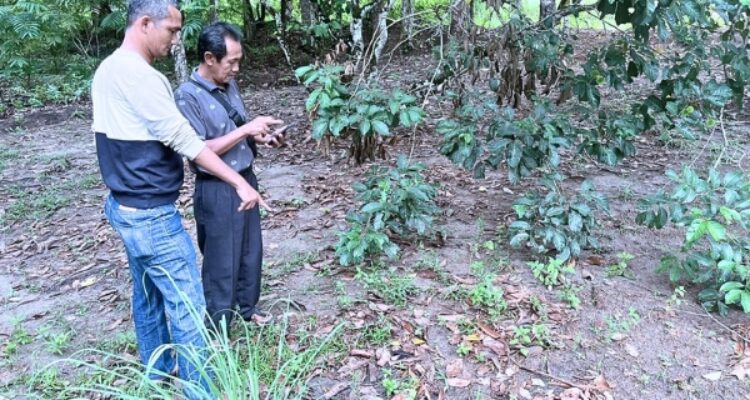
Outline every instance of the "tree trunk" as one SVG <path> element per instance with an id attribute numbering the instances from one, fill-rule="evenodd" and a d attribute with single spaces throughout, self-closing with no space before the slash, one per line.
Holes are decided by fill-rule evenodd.
<path id="1" fill-rule="evenodd" d="M 451 22 L 449 31 L 452 36 L 462 41 L 468 40 L 472 20 L 471 19 L 471 12 L 469 0 L 454 0 L 450 7 Z"/>
<path id="2" fill-rule="evenodd" d="M 358 70 L 361 64 L 365 47 L 364 45 L 363 30 L 364 20 L 370 10 L 374 7 L 374 2 L 364 8 L 359 8 L 359 0 L 350 0 L 350 7 L 352 19 L 350 23 L 350 32 L 352 36 L 352 46 L 355 60 L 355 70 Z"/>
<path id="3" fill-rule="evenodd" d="M 285 28 L 292 18 L 293 4 L 290 0 L 280 0 L 280 9 L 281 19 L 284 29 L 282 32 L 285 32 Z"/>
<path id="4" fill-rule="evenodd" d="M 414 47 L 412 42 L 414 31 L 414 0 L 401 0 L 401 11 L 402 19 L 401 23 L 402 29 L 402 37 L 406 42 L 409 49 Z"/>
<path id="5" fill-rule="evenodd" d="M 556 4 L 555 0 L 540 0 L 540 21 L 545 28 L 550 29 L 554 27 L 556 23 L 554 16 L 556 9 Z"/>
<path id="6" fill-rule="evenodd" d="M 182 34 L 180 33 L 178 41 L 176 45 L 172 47 L 172 54 L 174 58 L 175 62 L 175 76 L 177 80 L 178 85 L 183 83 L 187 81 L 189 77 L 189 70 L 187 65 L 187 61 L 186 54 L 184 46 L 182 39 Z"/>
<path id="7" fill-rule="evenodd" d="M 303 25 L 310 27 L 316 20 L 316 14 L 314 5 L 311 0 L 300 0 L 300 11 Z"/>
<path id="8" fill-rule="evenodd" d="M 395 3 L 395 0 L 388 0 L 388 2 L 381 5 L 381 8 L 377 18 L 377 28 L 375 31 L 376 39 L 376 43 L 374 51 L 375 63 L 377 66 L 379 63 L 388 40 L 387 17 L 391 9 Z"/>
<path id="9" fill-rule="evenodd" d="M 288 65 L 291 67 L 292 65 L 291 58 L 287 47 L 285 41 L 285 25 L 283 19 L 284 7 L 286 3 L 285 1 L 281 1 L 282 10 L 275 12 L 268 4 L 268 0 L 261 0 L 261 4 L 264 10 L 272 10 L 276 26 L 275 30 L 274 35 L 284 55 Z"/>
<path id="10" fill-rule="evenodd" d="M 213 0 L 212 4 L 209 11 L 209 22 L 212 23 L 219 21 L 219 16 L 220 18 L 219 11 L 220 1 L 218 0 Z"/>
<path id="11" fill-rule="evenodd" d="M 253 37 L 254 37 L 256 26 L 256 22 L 252 7 L 251 0 L 242 0 L 243 22 L 243 31 L 245 38 L 245 43 L 251 43 Z"/>

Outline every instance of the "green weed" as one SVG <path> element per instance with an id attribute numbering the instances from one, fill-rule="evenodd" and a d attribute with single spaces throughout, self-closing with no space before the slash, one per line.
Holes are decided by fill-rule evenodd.
<path id="1" fill-rule="evenodd" d="M 4 346 L 4 350 L 5 354 L 10 355 L 16 354 L 20 349 L 21 347 L 29 344 L 33 342 L 34 337 L 24 328 L 21 322 L 17 322 L 12 325 L 14 326 L 10 336 L 5 342 Z"/>
<path id="2" fill-rule="evenodd" d="M 2 173 L 8 165 L 9 165 L 20 157 L 20 153 L 16 150 L 10 148 L 4 145 L 0 144 L 0 173 Z"/>
<path id="3" fill-rule="evenodd" d="M 369 344 L 375 347 L 379 347 L 386 344 L 391 340 L 392 334 L 392 325 L 385 318 L 381 318 L 376 322 L 369 325 L 364 329 L 363 336 L 364 340 Z"/>
<path id="4" fill-rule="evenodd" d="M 541 283 L 549 288 L 555 286 L 559 285 L 565 282 L 564 274 L 569 273 L 573 273 L 575 272 L 572 266 L 564 261 L 559 259 L 549 259 L 548 263 L 543 263 L 536 261 L 526 263 L 531 269 L 533 274 Z"/>
<path id="5" fill-rule="evenodd" d="M 358 267 L 356 277 L 364 286 L 367 291 L 381 298 L 386 302 L 399 306 L 405 306 L 410 296 L 414 296 L 419 292 L 419 288 L 415 285 L 413 276 L 400 274 L 394 269 L 386 271 L 367 271 Z"/>
<path id="6" fill-rule="evenodd" d="M 415 400 L 417 395 L 417 390 L 419 387 L 419 380 L 413 376 L 406 379 L 400 379 L 395 377 L 392 370 L 386 368 L 383 372 L 383 377 L 381 381 L 381 384 L 388 398 L 392 398 L 398 395 L 405 400 Z"/>
<path id="7" fill-rule="evenodd" d="M 631 261 L 636 257 L 628 252 L 621 252 L 617 254 L 618 260 L 617 264 L 610 265 L 606 268 L 606 272 L 609 277 L 620 276 L 630 278 L 634 278 L 634 275 L 628 264 Z"/>

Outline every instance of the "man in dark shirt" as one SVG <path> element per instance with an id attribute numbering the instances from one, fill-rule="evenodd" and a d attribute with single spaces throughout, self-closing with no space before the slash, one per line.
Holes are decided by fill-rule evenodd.
<path id="1" fill-rule="evenodd" d="M 199 166 L 194 166 L 196 173 L 194 200 L 194 212 L 197 225 L 198 245 L 204 257 L 202 273 L 207 309 L 213 327 L 218 328 L 225 324 L 228 331 L 236 306 L 244 319 L 262 322 L 266 318 L 255 309 L 260 296 L 262 253 L 262 244 L 259 207 L 243 212 L 236 211 L 239 199 L 230 186 Z M 178 88 L 175 95 L 177 106 L 206 144 L 223 159 L 225 163 L 244 177 L 251 186 L 257 190 L 257 180 L 251 168 L 257 153 L 257 144 L 278 145 L 281 138 L 268 134 L 267 126 L 283 122 L 262 115 L 245 124 L 247 116 L 235 78 L 242 56 L 241 34 L 236 28 L 222 21 L 206 26 L 199 36 L 198 46 L 201 62 L 188 81 Z"/>
<path id="2" fill-rule="evenodd" d="M 237 200 L 234 210 L 244 210 L 266 204 L 258 193 L 237 172 L 220 160 L 212 149 L 200 140 L 189 123 L 176 108 L 169 83 L 163 75 L 151 66 L 155 59 L 166 56 L 178 37 L 182 22 L 176 0 L 130 0 L 128 4 L 127 27 L 121 47 L 103 61 L 97 69 L 92 82 L 93 123 L 98 159 L 103 179 L 110 192 L 105 204 L 105 215 L 124 243 L 133 282 L 132 312 L 140 358 L 153 380 L 164 380 L 177 368 L 188 399 L 216 398 L 200 369 L 205 370 L 203 356 L 206 345 L 200 326 L 205 304 L 192 241 L 183 228 L 180 215 L 174 204 L 183 180 L 182 155 L 227 183 Z M 175 344 L 177 356 L 163 348 Z"/>

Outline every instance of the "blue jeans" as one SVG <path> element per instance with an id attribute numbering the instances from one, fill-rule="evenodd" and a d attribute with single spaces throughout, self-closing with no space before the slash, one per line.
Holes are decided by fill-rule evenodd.
<path id="1" fill-rule="evenodd" d="M 176 363 L 179 368 L 179 375 L 182 380 L 192 382 L 205 388 L 206 393 L 210 393 L 207 384 L 193 364 L 182 355 L 185 349 L 192 347 L 199 356 L 197 362 L 204 363 L 206 343 L 200 331 L 205 313 L 205 301 L 194 248 L 191 239 L 182 226 L 181 217 L 175 206 L 171 204 L 148 209 L 134 209 L 122 206 L 110 195 L 105 204 L 105 213 L 110 223 L 121 238 L 125 246 L 133 282 L 132 311 L 140 359 L 146 366 L 151 362 L 154 369 L 163 372 L 149 376 L 154 379 L 162 378 L 172 371 Z M 175 344 L 176 355 L 159 346 Z M 194 394 L 186 393 L 189 399 L 201 398 Z"/>

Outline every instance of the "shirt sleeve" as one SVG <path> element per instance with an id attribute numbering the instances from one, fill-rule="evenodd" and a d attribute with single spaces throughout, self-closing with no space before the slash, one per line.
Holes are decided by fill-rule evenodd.
<path id="1" fill-rule="evenodd" d="M 202 140 L 206 140 L 208 129 L 205 122 L 206 120 L 203 116 L 201 108 L 196 97 L 186 88 L 182 84 L 175 92 L 175 100 L 178 109 L 181 113 L 189 122 L 197 134 Z"/>
<path id="2" fill-rule="evenodd" d="M 126 79 L 135 85 L 128 92 L 128 101 L 134 112 L 142 118 L 150 134 L 164 144 L 190 160 L 194 160 L 206 145 L 198 136 L 188 120 L 180 113 L 175 103 L 171 88 L 165 78 L 154 71 L 154 73 L 142 74 L 136 79 Z"/>

